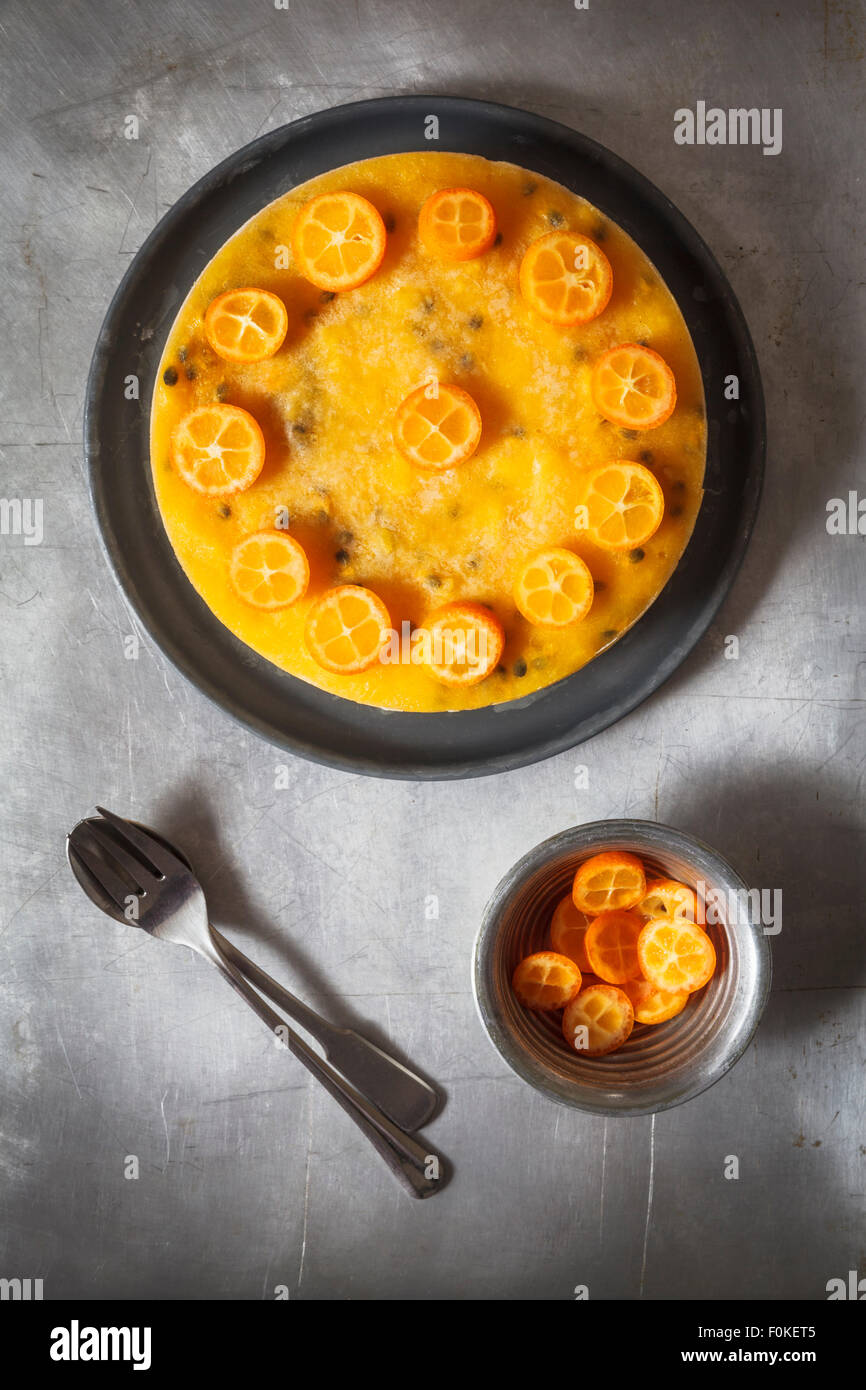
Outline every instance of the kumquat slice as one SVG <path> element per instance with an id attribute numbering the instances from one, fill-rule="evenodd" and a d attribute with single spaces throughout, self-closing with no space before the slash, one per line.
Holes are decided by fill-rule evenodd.
<path id="1" fill-rule="evenodd" d="M 485 196 L 470 188 L 450 188 L 437 191 L 427 199 L 421 209 L 418 226 L 419 236 L 426 250 L 439 257 L 457 262 L 471 260 L 485 253 L 493 243 L 496 235 L 496 219 L 493 207 Z"/>
<path id="2" fill-rule="evenodd" d="M 263 467 L 265 456 L 265 442 L 260 426 L 248 412 L 239 407 L 220 403 L 198 407 L 183 418 L 175 429 L 171 443 L 171 463 L 182 479 L 196 491 L 208 496 L 216 497 L 244 491 L 256 481 Z"/>
<path id="3" fill-rule="evenodd" d="M 624 851 L 607 851 L 591 857 L 582 863 L 576 872 L 573 885 L 573 901 L 578 909 L 593 917 L 605 912 L 630 909 L 636 905 L 645 894 L 646 884 L 643 864 L 637 856 Z"/>
<path id="4" fill-rule="evenodd" d="M 633 1029 L 634 1015 L 630 998 L 620 989 L 604 982 L 586 987 L 566 1006 L 562 1021 L 563 1035 L 569 1047 L 586 1056 L 597 1057 L 612 1052 L 627 1040 Z"/>
<path id="5" fill-rule="evenodd" d="M 518 577 L 514 591 L 515 604 L 526 620 L 535 625 L 560 628 L 579 622 L 587 615 L 593 602 L 594 588 L 592 576 L 586 563 L 572 551 L 562 548 L 551 547 L 538 553 L 524 565 Z"/>
<path id="6" fill-rule="evenodd" d="M 585 948 L 592 972 L 607 983 L 619 985 L 640 975 L 640 967 L 637 951 L 637 942 L 644 925 L 643 920 L 633 911 L 619 910 L 604 913 L 591 921 L 587 929 L 585 940 Z"/>
<path id="7" fill-rule="evenodd" d="M 652 349 L 628 342 L 612 348 L 601 357 L 593 370 L 591 388 L 594 404 L 601 415 L 611 423 L 626 428 L 645 430 L 658 427 L 670 417 L 676 404 L 676 385 L 673 373 L 665 361 Z"/>
<path id="8" fill-rule="evenodd" d="M 230 563 L 230 578 L 235 591 L 244 601 L 257 608 L 271 610 L 287 606 L 295 602 L 305 594 L 309 580 L 309 565 L 305 551 L 295 538 L 281 531 L 262 531 L 245 537 L 234 549 Z"/>
<path id="9" fill-rule="evenodd" d="M 430 386 L 419 387 L 403 400 L 394 415 L 393 434 L 396 446 L 409 461 L 421 467 L 436 470 L 446 470 L 463 463 L 471 457 L 479 443 L 482 425 L 479 409 L 471 396 L 462 387 L 438 382 L 433 393 Z"/>
<path id="10" fill-rule="evenodd" d="M 255 363 L 272 357 L 282 345 L 288 328 L 288 316 L 284 303 L 277 295 L 258 288 L 248 287 L 224 291 L 209 304 L 204 317 L 204 331 L 210 346 L 224 360 L 241 363 Z"/>
<path id="11" fill-rule="evenodd" d="M 375 593 L 361 586 L 343 585 L 326 591 L 312 606 L 306 621 L 305 638 L 308 649 L 315 661 L 326 670 L 339 674 L 349 674 L 364 671 L 376 663 L 390 636 L 391 620 L 386 606 Z"/>
<path id="12" fill-rule="evenodd" d="M 387 237 L 383 219 L 375 207 L 365 198 L 348 190 L 318 195 L 303 206 L 295 222 L 292 235 L 294 257 L 301 274 L 320 289 L 335 292 L 348 291 L 361 285 L 377 271 L 384 257 Z"/>
<path id="13" fill-rule="evenodd" d="M 640 978 L 623 982 L 621 988 L 628 996 L 633 1006 L 635 1022 L 642 1024 L 653 1025 L 666 1021 L 680 1013 L 686 1005 L 689 995 L 685 989 L 672 991 L 660 989 L 650 981 Z"/>
<path id="14" fill-rule="evenodd" d="M 435 677 L 448 686 L 465 688 L 479 683 L 492 673 L 499 664 L 505 641 L 503 627 L 492 611 L 483 605 L 465 602 L 456 602 L 442 606 L 429 616 L 418 630 L 421 658 Z"/>
<path id="15" fill-rule="evenodd" d="M 580 969 L 572 960 L 554 952 L 539 952 L 524 958 L 517 967 L 512 978 L 512 986 L 518 999 L 527 1007 L 544 1011 L 551 1011 L 563 1008 L 579 993 L 582 980 Z"/>
<path id="16" fill-rule="evenodd" d="M 658 529 L 664 515 L 664 496 L 660 485 L 654 474 L 641 463 L 616 461 L 596 469 L 588 476 L 586 488 L 586 518 L 589 538 L 604 548 L 613 551 L 632 549 L 646 543 Z"/>
<path id="17" fill-rule="evenodd" d="M 685 884 L 669 879 L 647 880 L 645 896 L 637 905 L 636 910 L 645 920 L 663 918 L 671 920 L 679 919 L 696 920 L 696 896 L 694 891 Z"/>
<path id="18" fill-rule="evenodd" d="M 530 244 L 521 262 L 519 273 L 519 284 L 523 298 L 538 315 L 553 324 L 569 326 L 588 322 L 602 313 L 610 299 L 613 281 L 610 263 L 597 244 L 583 235 L 563 230 L 550 232 Z"/>
<path id="19" fill-rule="evenodd" d="M 684 990 L 690 993 L 702 988 L 713 975 L 716 965 L 715 949 L 709 936 L 695 923 L 683 920 L 672 921 L 666 918 L 648 921 L 643 927 L 637 942 L 637 953 L 643 975 L 660 989 L 671 991 Z"/>
<path id="20" fill-rule="evenodd" d="M 592 969 L 585 948 L 585 936 L 589 924 L 586 916 L 575 907 L 570 893 L 558 903 L 552 918 L 550 932 L 552 949 L 559 954 L 567 956 L 575 962 L 582 972 L 588 972 Z"/>

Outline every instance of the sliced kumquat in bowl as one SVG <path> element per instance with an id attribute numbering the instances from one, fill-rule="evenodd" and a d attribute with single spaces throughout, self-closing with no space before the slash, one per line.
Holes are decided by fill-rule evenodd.
<path id="1" fill-rule="evenodd" d="M 598 245 L 583 235 L 563 230 L 548 233 L 530 244 L 522 259 L 519 271 L 519 286 L 524 300 L 542 319 L 560 326 L 571 326 L 588 322 L 602 313 L 610 299 L 613 281 L 610 263 Z"/>
<path id="2" fill-rule="evenodd" d="M 220 357 L 229 361 L 243 363 L 255 363 L 272 357 L 282 345 L 288 328 L 288 315 L 283 301 L 275 294 L 258 288 L 246 287 L 226 291 L 218 296 L 209 304 L 204 317 L 204 330 L 209 344 Z"/>
<path id="3" fill-rule="evenodd" d="M 578 555 L 564 548 L 551 547 L 538 553 L 525 563 L 518 576 L 514 591 L 515 603 L 522 615 L 531 623 L 539 626 L 564 627 L 581 621 L 590 610 L 594 595 L 594 583 L 588 567 Z"/>
<path id="4" fill-rule="evenodd" d="M 570 894 L 561 899 L 553 914 L 550 930 L 551 944 L 553 951 L 571 958 L 578 966 L 582 973 L 591 971 L 591 966 L 585 950 L 585 937 L 589 923 L 585 915 L 576 908 Z"/>
<path id="5" fill-rule="evenodd" d="M 664 495 L 656 476 L 642 464 L 628 461 L 615 461 L 592 470 L 586 481 L 585 501 L 587 528 L 590 539 L 607 550 L 622 551 L 642 546 L 653 536 L 661 523 L 664 513 Z"/>
<path id="6" fill-rule="evenodd" d="M 628 1039 L 634 1024 L 634 1013 L 630 999 L 620 988 L 606 983 L 589 985 L 565 1006 L 562 1023 L 563 1035 L 569 1047 L 588 1057 L 598 1057 L 614 1051 Z"/>
<path id="7" fill-rule="evenodd" d="M 582 971 L 582 989 L 594 985 L 607 983 L 590 971 Z"/>
<path id="8" fill-rule="evenodd" d="M 293 227 L 292 244 L 295 261 L 301 274 L 320 289 L 335 292 L 348 291 L 361 285 L 377 271 L 384 257 L 387 237 L 384 221 L 376 208 L 365 198 L 352 192 L 342 190 L 319 195 L 303 205 Z"/>
<path id="9" fill-rule="evenodd" d="M 532 983 L 518 989 L 518 973 L 514 978 L 518 999 L 532 1007 L 561 1008 L 564 991 L 547 993 L 544 1003 L 531 1002 L 533 985 L 548 977 L 543 967 L 528 962 L 571 961 L 581 977 L 579 991 L 565 1004 L 561 1030 L 567 1046 L 591 1058 L 603 1056 L 621 1047 L 631 1034 L 635 1024 L 653 1026 L 676 1018 L 686 1007 L 691 993 L 704 987 L 716 968 L 716 951 L 707 933 L 685 914 L 696 911 L 696 893 L 684 883 L 660 877 L 648 880 L 642 858 L 627 851 L 603 851 L 580 864 L 575 876 L 572 894 L 557 902 L 550 925 L 551 951 L 541 952 L 521 963 Z M 630 904 L 626 907 L 615 906 L 620 900 Z"/>
<path id="10" fill-rule="evenodd" d="M 235 548 L 230 559 L 230 580 L 237 594 L 250 605 L 265 610 L 279 609 L 295 602 L 305 594 L 309 580 L 309 565 L 305 551 L 295 538 L 281 531 L 269 530 L 246 536 Z"/>
<path id="11" fill-rule="evenodd" d="M 311 607 L 305 626 L 305 638 L 308 649 L 315 661 L 326 670 L 339 674 L 350 674 L 364 671 L 376 663 L 389 638 L 391 630 L 390 616 L 384 602 L 369 589 L 354 585 L 343 585 L 326 591 Z"/>
<path id="12" fill-rule="evenodd" d="M 577 995 L 581 987 L 582 977 L 578 966 L 570 959 L 554 952 L 537 952 L 523 959 L 515 969 L 512 979 L 512 987 L 518 999 L 527 1007 L 544 1011 L 552 1011 L 563 1008 Z"/>
<path id="13" fill-rule="evenodd" d="M 645 923 L 638 938 L 637 951 L 642 975 L 660 989 L 671 991 L 685 990 L 690 993 L 702 988 L 713 975 L 716 965 L 715 949 L 709 936 L 697 924 L 681 919 L 673 920 L 663 918 Z"/>
<path id="14" fill-rule="evenodd" d="M 684 919 L 694 921 L 696 917 L 696 896 L 694 890 L 681 882 L 670 879 L 647 879 L 645 897 L 636 905 L 636 911 L 645 919 Z"/>
<path id="15" fill-rule="evenodd" d="M 429 616 L 417 631 L 418 650 L 424 663 L 435 677 L 450 687 L 467 687 L 480 683 L 497 668 L 502 654 L 505 639 L 503 626 L 493 612 L 484 605 L 466 602 L 454 602 L 441 607 Z"/>
<path id="16" fill-rule="evenodd" d="M 461 262 L 473 259 L 487 251 L 494 242 L 497 230 L 495 213 L 492 205 L 484 195 L 474 189 L 457 187 L 440 190 L 430 196 L 423 205 L 419 217 L 418 228 L 421 241 L 426 250 L 441 258 Z"/>
<path id="17" fill-rule="evenodd" d="M 594 404 L 601 415 L 611 423 L 626 428 L 644 430 L 658 427 L 670 417 L 676 405 L 676 384 L 673 372 L 661 356 L 649 348 L 633 343 L 619 345 L 607 351 L 596 364 L 592 374 L 591 389 Z"/>
<path id="18" fill-rule="evenodd" d="M 438 383 L 434 387 L 422 386 L 410 393 L 399 406 L 393 419 L 393 435 L 396 446 L 409 461 L 421 467 L 436 470 L 446 470 L 463 463 L 475 452 L 481 437 L 482 423 L 478 406 L 468 392 L 452 384 Z"/>
<path id="19" fill-rule="evenodd" d="M 688 1001 L 689 993 L 685 989 L 672 991 L 661 989 L 645 978 L 624 981 L 621 987 L 631 1000 L 634 1011 L 635 1022 L 648 1025 L 658 1024 L 674 1017 L 682 1011 Z"/>
<path id="20" fill-rule="evenodd" d="M 641 969 L 638 958 L 637 943 L 645 922 L 632 910 L 616 910 L 601 914 L 590 922 L 585 936 L 585 947 L 591 971 L 607 983 L 619 985 L 640 975 Z"/>
<path id="21" fill-rule="evenodd" d="M 577 870 L 574 877 L 572 895 L 576 907 L 591 917 L 610 911 L 627 910 L 635 906 L 645 894 L 646 882 L 642 861 L 635 855 L 625 851 L 606 851 L 584 861 Z"/>
<path id="22" fill-rule="evenodd" d="M 265 458 L 265 443 L 261 428 L 252 415 L 239 407 L 221 403 L 215 403 L 197 408 L 182 418 L 173 434 L 171 442 L 171 462 L 180 477 L 197 492 L 216 497 L 244 491 L 256 481 L 263 467 Z"/>

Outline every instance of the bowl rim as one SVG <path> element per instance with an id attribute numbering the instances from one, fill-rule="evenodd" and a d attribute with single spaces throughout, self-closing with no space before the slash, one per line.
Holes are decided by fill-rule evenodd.
<path id="1" fill-rule="evenodd" d="M 747 924 L 757 955 L 757 974 L 744 1029 L 740 1031 L 735 1049 L 721 1059 L 709 1076 L 660 1102 L 642 1103 L 637 1096 L 614 1106 L 576 1096 L 570 1083 L 547 1075 L 543 1067 L 529 1062 L 524 1051 L 501 1024 L 486 988 L 484 947 L 489 944 L 503 905 L 527 877 L 566 850 L 591 849 L 593 837 L 599 842 L 620 839 L 634 841 L 634 853 L 660 851 L 668 844 L 686 854 L 696 850 L 709 857 L 731 884 L 748 892 L 747 883 L 724 856 L 697 836 L 661 822 L 622 818 L 581 823 L 553 834 L 525 853 L 500 879 L 485 905 L 473 948 L 471 973 L 473 998 L 477 1015 L 490 1045 L 512 1072 L 549 1100 L 582 1112 L 606 1117 L 627 1118 L 656 1114 L 688 1102 L 715 1085 L 743 1056 L 754 1037 L 767 1004 L 772 981 L 772 955 L 768 936 L 751 921 Z"/>
<path id="2" fill-rule="evenodd" d="M 266 133 L 230 155 L 183 193 L 137 251 L 110 304 L 97 338 L 86 391 L 84 429 L 91 497 L 104 553 L 139 622 L 161 652 L 207 697 L 255 733 L 300 756 L 355 773 L 418 780 L 447 780 L 513 770 L 572 748 L 628 714 L 669 678 L 704 635 L 735 579 L 755 525 L 767 446 L 760 368 L 742 311 L 722 269 L 698 232 L 656 185 L 610 150 L 570 127 L 516 107 L 463 97 L 412 94 L 377 98 L 318 111 Z M 290 676 L 242 643 L 212 614 L 184 575 L 167 538 L 155 503 L 149 464 L 149 401 L 161 350 L 180 300 L 219 246 L 258 209 L 314 174 L 358 159 L 429 148 L 421 134 L 426 111 L 440 114 L 439 152 L 470 152 L 531 168 L 584 195 L 632 236 L 656 265 L 684 314 L 700 363 L 707 405 L 708 447 L 704 497 L 691 538 L 668 584 L 629 631 L 582 669 L 529 696 L 478 710 L 420 714 L 360 705 Z M 733 370 L 740 375 L 740 399 L 736 404 L 721 400 L 722 377 Z M 123 381 L 131 370 L 141 378 L 138 405 L 125 398 Z"/>

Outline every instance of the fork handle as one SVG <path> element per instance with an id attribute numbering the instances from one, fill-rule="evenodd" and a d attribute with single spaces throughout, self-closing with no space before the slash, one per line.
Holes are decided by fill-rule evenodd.
<path id="1" fill-rule="evenodd" d="M 211 924 L 210 930 L 219 950 L 225 959 L 239 970 L 257 989 L 269 997 L 326 1048 L 338 1030 L 301 1000 L 295 997 L 258 966 Z"/>
<path id="2" fill-rule="evenodd" d="M 287 990 L 245 955 L 212 925 L 211 934 L 220 953 L 232 965 L 262 994 L 315 1038 L 323 1047 L 327 1058 L 357 1090 L 401 1129 L 407 1132 L 415 1131 L 431 1118 L 437 1103 L 437 1095 L 432 1086 L 394 1057 L 354 1030 L 335 1026 Z"/>
<path id="3" fill-rule="evenodd" d="M 217 943 L 213 941 L 213 953 L 207 953 L 207 958 L 266 1025 L 316 1078 L 364 1134 L 402 1185 L 415 1198 L 425 1198 L 438 1192 L 444 1184 L 444 1168 L 441 1158 L 405 1133 L 352 1087 L 323 1059 L 318 1056 L 264 1001 L 228 959 L 224 957 Z"/>

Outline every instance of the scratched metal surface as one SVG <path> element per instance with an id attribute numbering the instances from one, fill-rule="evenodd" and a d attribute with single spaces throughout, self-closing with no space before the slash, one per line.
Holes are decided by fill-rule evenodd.
<path id="1" fill-rule="evenodd" d="M 296 0 L 282 13 L 270 0 L 31 4 L 2 4 L 0 444 L 4 495 L 44 498 L 44 543 L 0 536 L 4 873 L 0 936 L 2 1066 L 0 1276 L 43 1277 L 46 1297 L 272 1298 L 277 1285 L 299 1298 L 570 1298 L 579 1283 L 594 1297 L 824 1297 L 826 1281 L 864 1263 L 864 1231 L 862 833 L 863 695 L 862 539 L 826 534 L 825 503 L 863 484 L 862 178 L 864 9 L 841 1 L 644 5 L 595 0 L 581 13 L 566 0 L 385 3 Z M 640 710 L 575 753 L 495 780 L 441 786 L 375 782 L 291 760 L 288 789 L 275 790 L 276 750 L 229 722 L 143 642 L 137 661 L 124 658 L 124 639 L 136 627 L 99 553 L 87 500 L 81 443 L 83 385 L 95 336 L 113 288 L 153 222 L 205 170 L 256 134 L 305 113 L 367 96 L 416 90 L 487 96 L 551 115 L 605 143 L 656 180 L 709 240 L 747 310 L 765 376 L 772 441 L 765 501 L 748 561 L 717 623 L 675 679 Z M 480 1032 L 469 991 L 469 951 L 485 898 L 512 861 L 539 839 L 580 820 L 626 814 L 667 820 L 706 837 L 756 883 L 785 891 L 773 997 L 754 1045 L 725 1081 L 691 1104 L 653 1120 L 605 1121 L 555 1108 L 513 1079 Z M 99 799 L 180 837 L 202 872 L 218 924 L 300 992 L 403 1049 L 443 1085 L 449 1099 L 428 1135 L 455 1167 L 448 1191 L 424 1204 L 409 1203 L 349 1123 L 203 963 L 98 918 L 63 862 L 63 833 Z M 673 111 L 696 101 L 784 108 L 784 150 L 674 146 Z M 142 120 L 137 143 L 121 136 L 128 113 Z M 739 1156 L 740 1180 L 723 1178 L 726 1155 Z M 424 920 L 427 894 L 439 895 L 439 921 Z M 739 660 L 723 659 L 726 636 L 739 637 Z M 126 1155 L 140 1160 L 139 1180 L 124 1179 Z M 575 788 L 576 765 L 587 766 L 589 787 Z"/>

